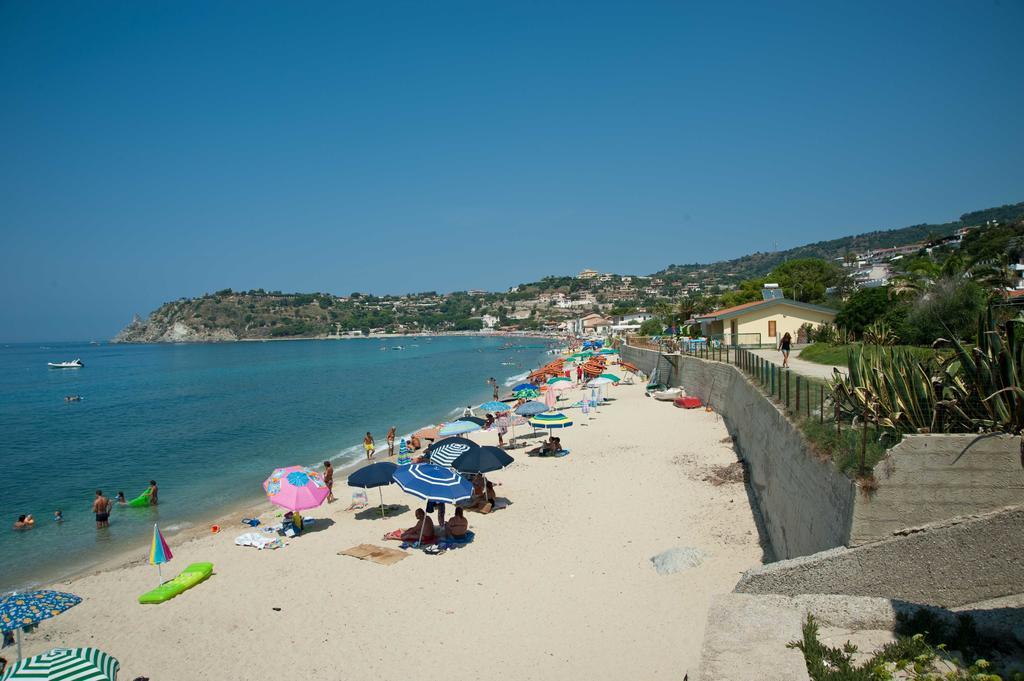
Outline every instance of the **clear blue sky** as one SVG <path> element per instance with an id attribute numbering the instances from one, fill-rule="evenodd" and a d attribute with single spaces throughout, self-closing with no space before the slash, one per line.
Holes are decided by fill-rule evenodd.
<path id="1" fill-rule="evenodd" d="M 459 2 L 132 2 L 0 2 L 0 340 L 107 339 L 136 312 L 146 314 L 164 301 L 229 287 L 305 291 L 398 293 L 417 290 L 494 289 L 584 268 L 646 274 L 673 262 L 709 261 L 873 229 L 952 219 L 967 211 L 1024 199 L 1024 2 L 641 3 Z"/>

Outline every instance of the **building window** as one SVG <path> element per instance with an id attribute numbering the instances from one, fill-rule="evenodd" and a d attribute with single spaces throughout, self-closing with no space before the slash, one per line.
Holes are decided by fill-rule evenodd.
<path id="1" fill-rule="evenodd" d="M 777 334 L 776 331 L 776 320 L 768 320 L 768 337 L 775 338 Z"/>

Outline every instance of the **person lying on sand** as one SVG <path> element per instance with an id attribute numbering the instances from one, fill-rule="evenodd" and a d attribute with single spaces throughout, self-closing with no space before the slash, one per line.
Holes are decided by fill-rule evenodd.
<path id="1" fill-rule="evenodd" d="M 385 540 L 397 540 L 405 542 L 416 542 L 421 540 L 421 531 L 422 533 L 422 542 L 427 543 L 432 543 L 435 538 L 435 534 L 433 522 L 429 516 L 428 517 L 422 508 L 416 510 L 417 523 L 411 528 L 404 530 L 396 530 L 383 536 Z"/>
<path id="2" fill-rule="evenodd" d="M 32 514 L 27 515 L 20 515 L 13 525 L 13 530 L 25 530 L 32 529 L 35 522 Z"/>
<path id="3" fill-rule="evenodd" d="M 463 508 L 457 507 L 454 516 L 446 522 L 444 526 L 449 536 L 454 537 L 464 537 L 468 530 L 468 521 L 464 516 Z"/>

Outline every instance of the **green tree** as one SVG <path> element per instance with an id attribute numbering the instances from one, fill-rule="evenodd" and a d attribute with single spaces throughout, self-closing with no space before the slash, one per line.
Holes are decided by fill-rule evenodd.
<path id="1" fill-rule="evenodd" d="M 883 319 L 891 309 L 898 305 L 897 301 L 891 297 L 887 288 L 883 287 L 859 289 L 851 295 L 837 315 L 835 321 L 836 325 L 860 335 L 868 325 L 877 320 Z"/>
<path id="2" fill-rule="evenodd" d="M 838 285 L 844 277 L 843 269 L 832 263 L 818 258 L 804 258 L 786 262 L 776 267 L 769 276 L 769 280 L 780 285 L 786 297 L 803 302 L 814 303 L 824 302 L 826 298 L 826 289 Z"/>
<path id="3" fill-rule="evenodd" d="M 663 332 L 664 328 L 663 322 L 657 318 L 653 318 L 643 322 L 640 327 L 639 332 L 640 335 L 650 336 L 659 335 Z"/>

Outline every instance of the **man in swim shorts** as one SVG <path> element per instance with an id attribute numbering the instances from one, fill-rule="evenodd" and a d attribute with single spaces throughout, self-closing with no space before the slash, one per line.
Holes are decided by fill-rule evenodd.
<path id="1" fill-rule="evenodd" d="M 102 490 L 97 489 L 96 492 L 96 497 L 93 503 L 92 507 L 95 517 L 97 529 L 109 526 L 109 511 L 111 504 L 110 500 L 103 495 Z"/>

